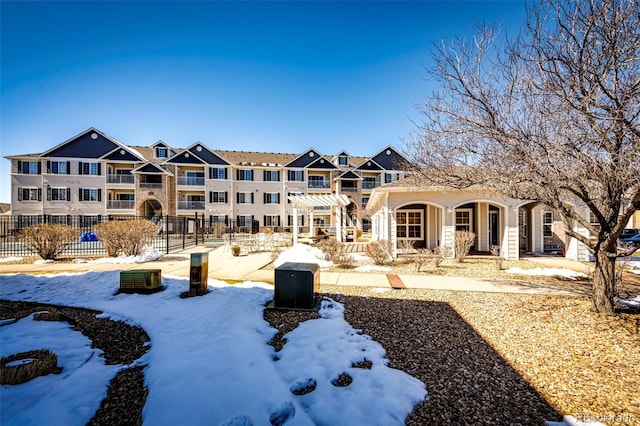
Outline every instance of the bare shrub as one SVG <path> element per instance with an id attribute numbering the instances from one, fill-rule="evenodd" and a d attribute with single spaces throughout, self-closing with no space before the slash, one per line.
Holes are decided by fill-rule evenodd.
<path id="1" fill-rule="evenodd" d="M 222 222 L 214 222 L 212 228 L 211 226 L 211 231 L 213 238 L 222 238 L 224 234 L 226 229 L 226 225 Z"/>
<path id="2" fill-rule="evenodd" d="M 492 245 L 490 248 L 491 255 L 494 256 L 494 263 L 496 267 L 497 270 L 502 270 L 503 264 L 503 260 L 504 260 L 501 254 L 501 250 L 500 246 L 496 245 Z"/>
<path id="3" fill-rule="evenodd" d="M 416 252 L 416 250 L 414 247 L 414 242 L 415 241 L 411 240 L 401 239 L 403 240 L 398 240 L 399 249 L 401 250 L 403 254 L 407 255 Z"/>
<path id="4" fill-rule="evenodd" d="M 456 231 L 454 236 L 455 246 L 455 255 L 458 262 L 463 263 L 475 241 L 476 234 L 472 232 L 468 231 Z"/>
<path id="5" fill-rule="evenodd" d="M 335 257 L 333 261 L 339 266 L 346 269 L 350 269 L 355 267 L 356 266 L 356 262 L 353 256 L 349 254 L 344 253 L 340 253 L 339 255 Z"/>
<path id="6" fill-rule="evenodd" d="M 363 234 L 363 230 L 360 228 L 356 228 L 355 233 L 356 240 L 361 238 Z"/>
<path id="7" fill-rule="evenodd" d="M 392 260 L 392 246 L 391 241 L 387 240 L 379 240 L 371 242 L 365 246 L 365 251 L 368 256 L 372 258 L 372 259 L 376 265 L 383 265 L 387 263 Z"/>
<path id="8" fill-rule="evenodd" d="M 79 235 L 79 231 L 67 225 L 61 224 L 40 224 L 26 227 L 21 229 L 18 234 L 20 241 L 24 243 L 29 249 L 37 253 L 43 260 L 56 259 L 70 243 L 77 241 Z"/>
<path id="9" fill-rule="evenodd" d="M 112 257 L 116 257 L 121 249 L 122 243 L 124 236 L 124 231 L 120 224 L 123 222 L 115 221 L 110 221 L 95 225 L 93 229 L 103 247 L 107 252 L 108 256 Z"/>
<path id="10" fill-rule="evenodd" d="M 415 272 L 420 272 L 420 271 L 422 267 L 431 257 L 431 251 L 427 249 L 418 249 L 414 256 L 413 257 L 415 268 Z"/>
<path id="11" fill-rule="evenodd" d="M 451 257 L 451 247 L 436 247 L 431 253 L 430 259 L 436 269 L 440 267 L 445 258 Z"/>
<path id="12" fill-rule="evenodd" d="M 115 221 L 107 222 L 99 224 L 94 227 L 94 231 L 110 256 L 115 256 L 120 252 L 127 256 L 134 256 L 139 254 L 146 242 L 156 234 L 157 227 L 153 222 L 143 219 L 135 219 L 137 220 Z"/>
<path id="13" fill-rule="evenodd" d="M 344 244 L 334 239 L 326 239 L 319 242 L 316 246 L 318 248 L 324 253 L 325 260 L 332 261 L 336 260 L 342 252 L 344 248 Z"/>

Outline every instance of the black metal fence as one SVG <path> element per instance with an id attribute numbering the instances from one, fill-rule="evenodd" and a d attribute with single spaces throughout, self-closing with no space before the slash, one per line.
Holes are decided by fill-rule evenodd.
<path id="1" fill-rule="evenodd" d="M 157 231 L 153 238 L 149 239 L 146 244 L 165 254 L 200 244 L 221 244 L 228 240 L 233 240 L 236 234 L 253 233 L 258 233 L 258 221 L 240 222 L 231 219 L 217 220 L 213 218 L 207 219 L 196 214 L 192 217 L 159 216 L 143 217 L 107 215 L 75 216 L 36 215 L 32 216 L 0 216 L 0 257 L 28 257 L 36 255 L 20 240 L 20 230 L 26 227 L 46 223 L 66 224 L 78 230 L 80 235 L 77 241 L 68 245 L 60 257 L 89 256 L 94 257 L 107 255 L 106 251 L 93 232 L 93 227 L 102 222 L 138 219 L 148 219 L 157 225 Z"/>

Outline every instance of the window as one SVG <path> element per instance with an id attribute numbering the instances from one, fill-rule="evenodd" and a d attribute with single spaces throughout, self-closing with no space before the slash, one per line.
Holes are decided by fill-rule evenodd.
<path id="1" fill-rule="evenodd" d="M 65 225 L 70 224 L 71 220 L 70 216 L 64 215 L 52 215 L 50 218 L 50 223 L 57 224 L 63 224 Z"/>
<path id="2" fill-rule="evenodd" d="M 253 181 L 253 170 L 242 170 L 240 169 L 236 171 L 236 179 L 240 181 Z"/>
<path id="3" fill-rule="evenodd" d="M 264 219 L 264 226 L 271 227 L 279 227 L 280 225 L 280 216 L 278 215 L 265 215 L 263 219 Z"/>
<path id="4" fill-rule="evenodd" d="M 69 174 L 69 162 L 63 161 L 51 161 L 48 168 L 50 173 L 53 174 Z"/>
<path id="5" fill-rule="evenodd" d="M 264 193 L 264 204 L 279 204 L 280 202 L 280 194 L 278 193 Z"/>
<path id="6" fill-rule="evenodd" d="M 543 228 L 543 236 L 546 237 L 553 237 L 553 212 L 549 211 L 545 211 L 544 213 L 543 211 L 543 218 L 542 222 Z"/>
<path id="7" fill-rule="evenodd" d="M 393 173 L 386 173 L 385 176 L 385 183 L 389 183 L 393 182 Z"/>
<path id="8" fill-rule="evenodd" d="M 116 194 L 116 200 L 121 201 L 134 201 L 135 199 L 135 194 L 131 193 L 132 194 L 123 193 L 120 193 Z"/>
<path id="9" fill-rule="evenodd" d="M 288 181 L 297 181 L 301 182 L 304 181 L 304 172 L 301 170 L 288 170 Z"/>
<path id="10" fill-rule="evenodd" d="M 254 200 L 254 196 L 253 192 L 238 192 L 237 195 L 237 200 L 236 200 L 238 204 L 253 204 Z"/>
<path id="11" fill-rule="evenodd" d="M 423 228 L 422 224 L 423 212 L 422 210 L 401 210 L 396 212 L 396 234 L 398 238 L 405 239 L 414 239 L 418 240 L 423 238 Z"/>
<path id="12" fill-rule="evenodd" d="M 224 204 L 222 203 L 227 203 L 227 198 L 228 194 L 227 192 L 217 191 L 211 191 L 209 194 L 209 202 L 212 203 L 219 203 Z"/>
<path id="13" fill-rule="evenodd" d="M 472 229 L 471 225 L 472 209 L 461 209 L 455 211 L 455 227 L 456 231 L 471 231 Z"/>
<path id="14" fill-rule="evenodd" d="M 38 161 L 18 161 L 18 172 L 24 174 L 41 174 L 41 163 Z"/>
<path id="15" fill-rule="evenodd" d="M 187 201 L 192 202 L 200 202 L 204 203 L 205 199 L 205 196 L 203 195 L 187 195 L 186 197 Z"/>
<path id="16" fill-rule="evenodd" d="M 519 230 L 520 236 L 524 238 L 528 236 L 528 229 L 527 222 L 528 218 L 527 215 L 527 211 L 523 209 L 522 208 L 519 212 Z"/>
<path id="17" fill-rule="evenodd" d="M 320 217 L 315 217 L 314 216 L 313 221 L 314 226 L 321 227 L 325 227 L 326 224 L 325 219 L 326 218 Z"/>
<path id="18" fill-rule="evenodd" d="M 303 215 L 298 215 L 298 226 L 304 226 L 304 222 L 305 216 Z M 288 215 L 287 220 L 287 226 L 293 226 L 293 215 Z"/>
<path id="19" fill-rule="evenodd" d="M 80 188 L 79 191 L 79 201 L 88 201 L 92 202 L 101 201 L 101 191 L 100 189 L 90 188 Z"/>
<path id="20" fill-rule="evenodd" d="M 188 171 L 186 173 L 186 184 L 189 185 L 204 185 L 204 172 Z"/>
<path id="21" fill-rule="evenodd" d="M 329 188 L 329 185 L 325 185 L 325 183 L 324 176 L 313 175 L 309 175 L 308 178 L 308 187 L 314 189 Z M 327 184 L 329 183 L 328 181 Z"/>
<path id="22" fill-rule="evenodd" d="M 348 164 L 348 157 L 345 155 L 340 155 L 338 158 L 338 164 L 343 166 L 347 166 Z"/>
<path id="23" fill-rule="evenodd" d="M 266 181 L 276 182 L 280 181 L 280 171 L 264 170 L 263 175 L 263 180 Z"/>
<path id="24" fill-rule="evenodd" d="M 252 226 L 253 219 L 253 215 L 238 215 L 237 218 L 237 226 L 242 227 L 248 227 Z"/>
<path id="25" fill-rule="evenodd" d="M 218 180 L 222 180 L 227 179 L 227 169 L 222 167 L 212 167 L 211 169 L 210 167 L 209 178 L 211 179 Z"/>
<path id="26" fill-rule="evenodd" d="M 41 188 L 19 188 L 18 197 L 19 201 L 42 201 L 41 194 Z"/>
<path id="27" fill-rule="evenodd" d="M 69 201 L 70 189 L 68 188 L 49 188 L 48 200 L 55 201 Z"/>
<path id="28" fill-rule="evenodd" d="M 362 197 L 361 199 L 361 203 L 362 207 L 366 207 L 367 204 L 369 200 L 369 197 Z"/>
<path id="29" fill-rule="evenodd" d="M 85 162 L 79 162 L 79 174 L 82 175 L 100 175 L 101 173 L 101 165 L 98 163 L 93 162 L 89 163 Z"/>
<path id="30" fill-rule="evenodd" d="M 371 189 L 375 188 L 380 185 L 378 178 L 374 177 L 365 177 L 363 180 L 362 185 L 363 189 Z"/>
<path id="31" fill-rule="evenodd" d="M 155 150 L 155 157 L 158 158 L 167 158 L 168 156 L 168 149 L 165 147 L 156 147 Z"/>

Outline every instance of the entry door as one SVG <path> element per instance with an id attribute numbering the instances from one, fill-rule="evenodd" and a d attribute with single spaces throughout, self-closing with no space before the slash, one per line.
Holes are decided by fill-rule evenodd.
<path id="1" fill-rule="evenodd" d="M 499 228 L 498 211 L 489 211 L 489 242 L 490 246 L 499 245 Z"/>

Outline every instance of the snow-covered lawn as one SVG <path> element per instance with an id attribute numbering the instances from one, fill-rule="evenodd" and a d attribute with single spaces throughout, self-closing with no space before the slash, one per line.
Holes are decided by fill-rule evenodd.
<path id="1" fill-rule="evenodd" d="M 26 300 L 102 310 L 107 318 L 121 319 L 144 328 L 151 338 L 151 348 L 137 363 L 146 364 L 145 377 L 149 392 L 142 416 L 146 424 L 212 424 L 256 425 L 269 424 L 272 417 L 289 418 L 286 425 L 337 424 L 401 424 L 413 407 L 427 395 L 423 383 L 404 372 L 387 367 L 384 348 L 367 336 L 353 329 L 344 319 L 342 305 L 331 300 L 323 300 L 320 319 L 307 321 L 286 335 L 287 343 L 278 354 L 268 343 L 277 332 L 263 318 L 264 305 L 273 297 L 273 287 L 266 284 L 247 283 L 231 286 L 219 281 L 209 280 L 210 293 L 200 297 L 182 299 L 178 296 L 189 288 L 189 279 L 163 276 L 164 291 L 149 295 L 117 294 L 120 273 L 116 272 L 48 275 L 0 275 L 0 297 L 11 300 Z M 62 374 L 39 377 L 21 385 L 3 385 L 0 423 L 4 425 L 34 425 L 49 424 L 84 425 L 92 417 L 106 393 L 108 382 L 122 366 L 105 366 L 99 350 L 91 348 L 91 342 L 65 323 L 37 322 L 28 317 L 1 327 L 1 356 L 47 347 L 57 353 Z M 354 380 L 348 387 L 335 387 L 332 382 L 345 371 Z M 315 391 L 297 397 L 292 391 L 315 382 Z M 374 363 L 371 369 L 352 368 L 352 364 L 366 359 Z"/>

